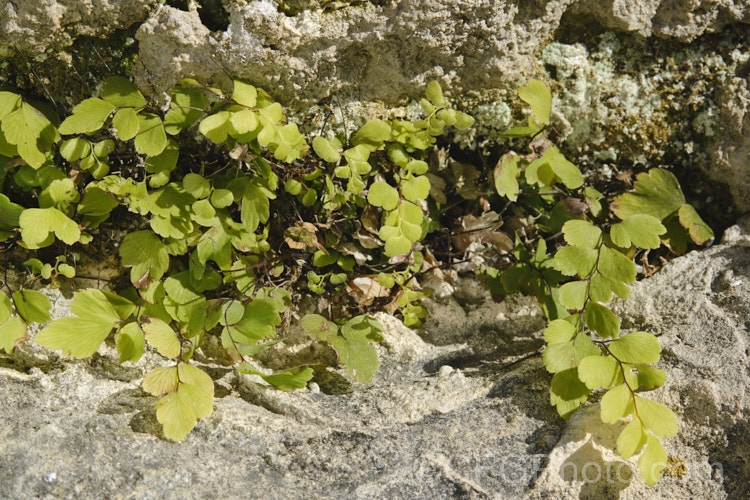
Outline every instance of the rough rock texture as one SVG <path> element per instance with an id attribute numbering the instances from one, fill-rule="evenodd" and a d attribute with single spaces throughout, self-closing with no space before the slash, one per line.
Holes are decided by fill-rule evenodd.
<path id="1" fill-rule="evenodd" d="M 706 33 L 716 32 L 733 23 L 750 21 L 750 14 L 746 0 L 720 0 L 706 1 L 684 0 L 647 0 L 634 2 L 630 0 L 582 0 L 570 10 L 571 15 L 594 16 L 605 28 L 620 31 L 631 31 L 647 37 L 653 35 L 676 38 L 682 41 L 689 42 Z"/>
<path id="2" fill-rule="evenodd" d="M 635 460 L 622 461 L 612 450 L 620 427 L 600 423 L 596 397 L 566 423 L 558 417 L 548 403 L 548 378 L 539 358 L 542 319 L 529 300 L 515 299 L 494 305 L 477 285 L 462 281 L 438 287 L 430 307 L 434 312 L 420 337 L 386 314 L 379 317 L 386 327 L 386 341 L 379 347 L 382 365 L 372 384 L 352 386 L 332 393 L 313 383 L 305 390 L 289 393 L 272 390 L 219 366 L 208 367 L 216 382 L 215 412 L 179 444 L 162 441 L 151 408 L 155 399 L 139 390 L 139 376 L 157 360 L 148 356 L 135 366 L 123 367 L 113 362 L 111 349 L 105 346 L 92 361 L 71 362 L 26 344 L 14 357 L 0 356 L 1 419 L 0 444 L 0 498 L 61 497 L 170 498 L 258 497 L 263 498 L 613 498 L 746 498 L 750 493 L 748 400 L 750 332 L 750 219 L 727 230 L 724 244 L 674 260 L 658 274 L 633 286 L 632 300 L 620 306 L 626 328 L 648 329 L 660 336 L 668 383 L 651 396 L 674 409 L 680 420 L 680 434 L 664 442 L 672 462 L 660 484 L 650 489 L 639 480 Z M 67 299 L 50 289 L 56 316 L 66 313 Z"/>
<path id="3" fill-rule="evenodd" d="M 364 118 L 361 104 L 381 100 L 388 108 L 420 95 L 427 82 L 437 78 L 454 95 L 464 95 L 459 103 L 478 118 L 477 127 L 459 138 L 463 145 L 475 148 L 479 137 L 493 137 L 511 125 L 511 106 L 518 106 L 513 91 L 518 84 L 537 77 L 558 82 L 553 87 L 556 103 L 554 120 L 569 153 L 590 170 L 610 178 L 625 166 L 673 164 L 688 178 L 700 170 L 718 184 L 727 186 L 733 198 L 721 202 L 720 212 L 750 210 L 750 132 L 745 120 L 749 95 L 746 83 L 750 57 L 750 4 L 745 1 L 719 1 L 645 0 L 640 2 L 551 0 L 536 2 L 496 1 L 482 4 L 469 0 L 391 3 L 348 7 L 335 11 L 307 10 L 290 17 L 269 0 L 230 4 L 228 29 L 208 36 L 197 11 L 185 12 L 165 5 L 138 29 L 141 46 L 137 75 L 139 83 L 159 96 L 186 75 L 225 84 L 225 72 L 247 79 L 269 90 L 277 99 L 295 108 L 311 111 L 310 106 L 335 100 L 333 126 L 356 123 L 355 117 Z M 716 189 L 696 188 L 690 192 L 697 207 L 714 202 Z M 181 29 L 162 29 L 170 23 L 179 23 Z"/>
<path id="4" fill-rule="evenodd" d="M 0 0 L 0 59 L 19 49 L 27 56 L 0 62 L 0 84 L 36 89 L 39 95 L 62 94 L 68 109 L 93 91 L 107 72 L 89 69 L 108 47 L 60 49 L 85 35 L 107 37 L 117 28 L 129 28 L 139 43 L 136 65 L 104 63 L 107 67 L 129 70 L 143 90 L 159 101 L 180 78 L 191 77 L 228 87 L 228 74 L 248 79 L 297 111 L 306 131 L 318 131 L 322 122 L 337 130 L 404 104 L 401 114 L 414 110 L 409 100 L 420 97 L 426 83 L 437 78 L 478 121 L 475 129 L 456 138 L 460 145 L 475 148 L 510 126 L 518 109 L 515 87 L 533 77 L 550 81 L 555 97 L 554 125 L 565 142 L 565 151 L 589 171 L 610 178 L 631 167 L 672 165 L 683 182 L 706 174 L 716 186 L 686 186 L 691 202 L 699 208 L 718 203 L 715 225 L 723 226 L 750 209 L 750 130 L 747 116 L 750 63 L 750 2 L 746 0 L 491 0 L 455 0 L 348 2 L 225 1 L 221 8 L 216 0 L 185 1 L 137 0 L 122 1 L 56 0 L 36 2 Z M 109 45 L 109 51 L 120 54 L 121 37 Z M 208 22 L 211 15 L 228 19 L 227 24 Z M 70 74 L 61 68 L 59 60 L 70 62 Z M 727 188 L 732 198 L 716 196 Z M 333 119 L 320 117 L 333 111 Z M 61 71 L 72 84 L 60 78 Z"/>
<path id="5" fill-rule="evenodd" d="M 41 0 L 27 1 L 0 0 L 0 55 L 6 54 L 10 49 L 21 51 L 32 56 L 40 54 L 50 49 L 58 49 L 70 44 L 75 38 L 82 36 L 105 36 L 118 28 L 123 28 L 145 20 L 152 8 L 160 3 L 156 0 Z"/>

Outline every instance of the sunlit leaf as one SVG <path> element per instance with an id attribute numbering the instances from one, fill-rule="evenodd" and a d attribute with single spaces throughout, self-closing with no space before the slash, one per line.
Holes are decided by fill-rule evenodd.
<path id="1" fill-rule="evenodd" d="M 655 364 L 659 359 L 661 350 L 661 346 L 657 338 L 651 334 L 641 331 L 625 335 L 617 339 L 608 345 L 609 350 L 620 362 L 633 363 Z"/>
<path id="2" fill-rule="evenodd" d="M 622 383 L 623 379 L 619 363 L 615 359 L 610 356 L 590 356 L 583 359 L 578 366 L 578 375 L 580 380 L 585 383 L 589 389 L 596 389 L 601 387 L 608 388 Z"/>
<path id="3" fill-rule="evenodd" d="M 124 266 L 131 267 L 131 281 L 136 287 L 145 288 L 148 282 L 159 280 L 167 270 L 169 263 L 169 256 L 163 242 L 156 234 L 150 231 L 135 231 L 127 235 L 123 240 L 120 246 L 119 253 Z"/>
<path id="4" fill-rule="evenodd" d="M 113 76 L 106 79 L 101 91 L 101 98 L 118 107 L 143 107 L 147 105 L 145 99 L 136 86 L 126 78 L 118 76 Z"/>
<path id="5" fill-rule="evenodd" d="M 88 134 L 99 130 L 109 116 L 115 109 L 114 105 L 101 99 L 95 98 L 90 98 L 81 102 L 73 109 L 73 113 L 61 123 L 58 129 L 59 133 L 64 135 L 75 134 Z"/>
<path id="6" fill-rule="evenodd" d="M 159 353 L 168 358 L 175 358 L 179 356 L 181 352 L 181 345 L 179 340 L 173 329 L 165 322 L 157 318 L 142 317 L 140 323 L 145 334 L 145 338 L 152 347 L 156 348 Z"/>
<path id="7" fill-rule="evenodd" d="M 17 316 L 13 316 L 6 319 L 0 326 L 0 349 L 4 349 L 7 354 L 10 354 L 13 350 L 17 342 L 25 337 L 27 333 L 27 325 Z"/>
<path id="8" fill-rule="evenodd" d="M 145 349 L 145 344 L 144 335 L 142 331 L 135 322 L 131 322 L 120 329 L 117 334 L 116 345 L 119 355 L 119 362 L 123 363 L 127 361 L 138 361 L 142 355 Z"/>
<path id="9" fill-rule="evenodd" d="M 632 408 L 632 395 L 626 384 L 620 384 L 609 390 L 602 398 L 600 405 L 602 422 L 611 424 L 628 415 Z"/>
<path id="10" fill-rule="evenodd" d="M 601 240 L 601 230 L 588 221 L 574 219 L 566 222 L 562 228 L 563 234 L 565 239 L 568 244 L 585 248 L 594 248 L 598 246 Z"/>
<path id="11" fill-rule="evenodd" d="M 50 320 L 49 311 L 51 304 L 45 295 L 40 292 L 32 290 L 22 290 L 13 292 L 13 302 L 18 313 L 25 322 L 30 323 L 44 323 Z"/>
<path id="12" fill-rule="evenodd" d="M 595 302 L 590 302 L 587 306 L 585 314 L 586 323 L 590 329 L 596 332 L 601 336 L 607 338 L 616 337 L 620 330 L 620 319 L 607 307 Z"/>
<path id="13" fill-rule="evenodd" d="M 646 443 L 647 439 L 647 435 L 644 430 L 639 419 L 633 418 L 623 430 L 620 434 L 617 440 L 617 450 L 624 459 L 628 459 L 640 451 Z"/>
<path id="14" fill-rule="evenodd" d="M 649 435 L 647 438 L 645 449 L 638 462 L 642 478 L 647 485 L 652 486 L 659 482 L 661 478 L 661 471 L 667 466 L 667 456 L 666 452 L 661 445 L 658 439 Z"/>
<path id="15" fill-rule="evenodd" d="M 531 106 L 532 112 L 538 122 L 544 125 L 549 124 L 550 120 L 551 106 L 551 92 L 545 83 L 539 80 L 534 80 L 529 81 L 526 85 L 519 88 L 518 91 L 519 98 Z"/>
<path id="16" fill-rule="evenodd" d="M 62 350 L 64 354 L 81 358 L 91 356 L 99 347 L 120 319 L 118 314 L 102 292 L 95 289 L 88 289 L 75 293 L 71 308 L 72 312 L 78 317 L 65 317 L 54 321 L 47 327 L 41 331 L 35 339 L 37 343 L 51 350 Z"/>
<path id="17" fill-rule="evenodd" d="M 671 437 L 678 433 L 678 423 L 676 415 L 670 409 L 665 406 L 640 396 L 636 396 L 635 402 L 639 417 L 646 427 L 657 436 L 664 437 Z"/>

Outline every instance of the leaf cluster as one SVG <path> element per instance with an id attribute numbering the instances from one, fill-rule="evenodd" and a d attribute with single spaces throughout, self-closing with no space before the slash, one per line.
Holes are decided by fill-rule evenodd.
<path id="1" fill-rule="evenodd" d="M 713 238 L 712 232 L 686 200 L 674 175 L 664 169 L 656 168 L 638 175 L 632 190 L 614 198 L 608 206 L 602 203 L 603 195 L 593 188 L 585 186 L 583 174 L 547 139 L 552 95 L 543 83 L 535 80 L 519 90 L 519 97 L 531 107 L 528 125 L 507 131 L 509 137 L 530 137 L 530 155 L 507 152 L 502 156 L 494 172 L 495 189 L 500 196 L 540 213 L 540 233 L 535 236 L 523 232 L 526 242 L 516 232 L 516 242 L 511 254 L 512 265 L 502 271 L 496 270 L 488 276 L 503 293 L 518 291 L 536 296 L 549 321 L 544 333 L 547 344 L 543 353 L 544 367 L 553 374 L 549 398 L 561 416 L 568 417 L 596 390 L 605 389 L 600 404 L 602 422 L 613 424 L 622 419 L 630 419 L 617 440 L 618 451 L 625 459 L 640 453 L 638 464 L 644 481 L 651 486 L 658 482 L 667 457 L 659 439 L 674 436 L 678 430 L 677 417 L 668 408 L 645 397 L 641 393 L 662 387 L 666 380 L 665 372 L 655 366 L 660 357 L 661 345 L 655 336 L 644 331 L 622 332 L 620 319 L 609 305 L 617 297 L 626 300 L 638 272 L 632 258 L 640 249 L 653 250 L 665 245 L 676 253 L 684 252 L 688 241 L 701 245 Z M 562 242 L 552 254 L 548 256 L 548 243 L 561 235 Z M 534 195 L 530 202 L 520 197 Z"/>
<path id="2" fill-rule="evenodd" d="M 311 362 L 270 372 L 258 360 L 262 352 L 283 342 L 276 330 L 291 313 L 296 284 L 311 293 L 350 296 L 349 302 L 328 310 L 328 317 L 351 316 L 348 320 L 331 321 L 318 314 L 303 316 L 302 323 L 312 339 L 330 345 L 352 379 L 369 383 L 379 364 L 373 344 L 382 340 L 382 326 L 365 312 L 374 301 L 390 300 L 390 311 L 401 310 L 407 324 L 417 326 L 427 313 L 418 301 L 425 295 L 413 277 L 425 264 L 417 243 L 434 227 L 428 212 L 427 153 L 447 127 L 468 128 L 473 119 L 449 106 L 437 82 L 428 85 L 424 120 L 370 120 L 352 137 L 312 138 L 313 154 L 296 124 L 287 123 L 283 108 L 262 90 L 237 79 L 229 92 L 188 79 L 180 81 L 172 91 L 167 108 L 154 108 L 126 77 L 110 77 L 95 96 L 81 102 L 62 120 L 10 92 L 0 92 L 0 159 L 7 173 L 0 201 L 0 242 L 24 250 L 32 284 L 0 295 L 0 347 L 8 353 L 27 338 L 30 325 L 50 321 L 47 297 L 30 288 L 39 281 L 59 282 L 77 278 L 76 259 L 92 242 L 110 238 L 129 279 L 104 289 L 77 288 L 71 307 L 73 315 L 49 322 L 34 339 L 40 345 L 78 359 L 92 356 L 104 342 L 112 342 L 121 363 L 138 362 L 147 351 L 160 355 L 168 365 L 150 370 L 143 379 L 144 390 L 160 398 L 154 409 L 168 439 L 179 440 L 212 411 L 213 385 L 208 375 L 194 363 L 194 354 L 214 336 L 237 373 L 256 375 L 281 391 L 302 388 L 315 376 Z M 197 143 L 225 160 L 225 166 L 212 169 L 185 156 L 186 146 Z M 346 228 L 331 220 L 347 221 Z"/>

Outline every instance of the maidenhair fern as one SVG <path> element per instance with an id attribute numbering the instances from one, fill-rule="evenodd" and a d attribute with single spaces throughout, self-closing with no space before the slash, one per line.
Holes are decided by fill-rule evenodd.
<path id="1" fill-rule="evenodd" d="M 77 255 L 95 242 L 111 239 L 129 279 L 102 289 L 77 289 L 71 305 L 73 315 L 50 322 L 34 339 L 43 346 L 79 358 L 92 356 L 109 338 L 123 363 L 138 361 L 148 349 L 167 360 L 144 375 L 143 390 L 159 398 L 154 409 L 168 439 L 180 440 L 213 411 L 213 383 L 193 355 L 213 335 L 238 373 L 255 375 L 281 391 L 302 388 L 324 367 L 319 363 L 290 366 L 269 374 L 258 365 L 256 355 L 282 342 L 277 331 L 292 308 L 294 286 L 327 298 L 327 311 L 302 316 L 300 323 L 311 338 L 328 344 L 353 380 L 369 383 L 380 364 L 373 344 L 383 340 L 382 325 L 364 312 L 375 306 L 400 313 L 408 326 L 418 326 L 428 313 L 419 301 L 429 293 L 419 287 L 416 276 L 438 266 L 428 240 L 444 241 L 437 221 L 446 214 L 445 197 L 431 180 L 439 177 L 428 156 L 440 135 L 451 128 L 464 131 L 474 119 L 450 106 L 437 82 L 430 83 L 420 104 L 425 115 L 420 121 L 370 119 L 352 136 L 312 137 L 311 145 L 266 92 L 238 79 L 229 93 L 189 79 L 177 83 L 166 109 L 152 107 L 129 79 L 115 77 L 105 80 L 98 97 L 83 100 L 63 122 L 11 92 L 0 92 L 0 163 L 5 177 L 0 202 L 0 241 L 31 254 L 24 262 L 4 264 L 29 270 L 16 288 L 6 280 L 0 298 L 0 347 L 9 353 L 27 338 L 30 325 L 49 322 L 49 300 L 31 287 L 37 282 L 75 279 Z M 615 296 L 625 300 L 636 277 L 635 252 L 667 245 L 680 254 L 690 241 L 701 245 L 713 235 L 685 199 L 673 174 L 659 168 L 639 175 L 632 189 L 609 204 L 548 138 L 552 97 L 546 85 L 535 79 L 518 91 L 531 110 L 527 124 L 507 131 L 509 138 L 530 138 L 531 154 L 505 153 L 494 170 L 495 204 L 536 213 L 537 225 L 517 231 L 505 266 L 483 268 L 494 292 L 535 294 L 548 320 L 544 364 L 552 374 L 551 401 L 562 417 L 572 414 L 594 390 L 602 389 L 601 418 L 607 424 L 630 418 L 617 443 L 625 459 L 641 451 L 639 462 L 645 482 L 654 485 L 667 458 L 658 439 L 677 433 L 677 420 L 669 409 L 641 395 L 665 384 L 665 373 L 657 367 L 661 344 L 648 332 L 624 332 L 610 304 Z M 208 155 L 198 160 L 184 152 L 197 139 L 220 163 L 207 168 Z"/>

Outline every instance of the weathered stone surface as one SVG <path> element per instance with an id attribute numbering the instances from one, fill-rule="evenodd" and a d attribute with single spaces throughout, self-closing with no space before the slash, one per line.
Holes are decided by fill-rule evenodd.
<path id="1" fill-rule="evenodd" d="M 571 16 L 594 16 L 606 29 L 635 32 L 647 37 L 652 35 L 675 38 L 681 41 L 689 42 L 706 33 L 714 33 L 733 23 L 750 21 L 750 14 L 746 0 L 695 1 L 691 0 L 644 0 L 635 2 L 628 0 L 584 0 L 574 5 L 570 12 Z"/>
<path id="2" fill-rule="evenodd" d="M 43 53 L 49 49 L 59 49 L 68 45 L 78 36 L 104 36 L 118 28 L 124 28 L 147 19 L 148 13 L 161 2 L 157 0 L 60 0 L 26 1 L 0 0 L 0 55 L 7 54 L 10 49 L 21 51 L 31 56 Z"/>
<path id="3" fill-rule="evenodd" d="M 139 377 L 159 359 L 148 355 L 134 367 L 118 367 L 108 346 L 89 362 L 66 361 L 29 343 L 12 357 L 0 356 L 1 419 L 0 448 L 0 496 L 6 498 L 50 497 L 207 498 L 216 497 L 315 498 L 744 498 L 748 496 L 748 418 L 750 287 L 750 219 L 728 230 L 722 245 L 674 260 L 658 274 L 635 285 L 630 300 L 619 306 L 626 328 L 649 330 L 659 335 L 664 348 L 661 365 L 667 371 L 668 383 L 650 396 L 674 409 L 680 420 L 680 434 L 664 442 L 667 453 L 676 460 L 658 486 L 648 489 L 639 478 L 635 459 L 624 461 L 612 451 L 620 426 L 600 423 L 596 397 L 566 423 L 549 407 L 548 378 L 538 354 L 541 341 L 539 313 L 525 299 L 493 304 L 475 284 L 459 281 L 437 290 L 430 307 L 434 311 L 421 337 L 387 315 L 380 315 L 387 337 L 378 349 L 383 363 L 373 382 L 328 395 L 314 382 L 305 390 L 287 393 L 269 389 L 250 377 L 238 378 L 224 367 L 207 365 L 216 382 L 215 412 L 179 444 L 163 441 L 151 408 L 155 399 L 139 390 Z M 65 313 L 68 301 L 56 291 L 48 291 L 58 316 Z"/>
<path id="4" fill-rule="evenodd" d="M 0 64 L 0 81 L 7 72 L 10 85 L 35 86 L 45 95 L 71 89 L 56 75 L 45 75 L 44 50 L 55 49 L 49 56 L 71 62 L 71 76 L 82 81 L 83 95 L 94 90 L 101 77 L 92 77 L 82 60 L 98 60 L 98 52 L 76 54 L 59 49 L 82 35 L 107 36 L 114 28 L 138 27 L 139 57 L 132 74 L 144 91 L 159 101 L 178 79 L 189 77 L 228 87 L 228 74 L 249 79 L 298 112 L 302 122 L 332 111 L 334 116 L 326 122 L 338 129 L 403 105 L 402 114 L 415 110 L 410 100 L 420 96 L 427 81 L 439 79 L 463 108 L 478 117 L 476 128 L 457 138 L 461 145 L 476 148 L 480 139 L 497 139 L 497 133 L 509 127 L 518 104 L 514 88 L 533 77 L 551 81 L 556 100 L 554 124 L 565 143 L 565 150 L 589 171 L 610 179 L 630 167 L 672 165 L 683 180 L 706 175 L 717 185 L 688 187 L 689 200 L 699 208 L 719 202 L 717 225 L 729 224 L 736 213 L 749 211 L 750 134 L 747 122 L 750 4 L 745 0 L 585 0 L 491 1 L 461 0 L 414 2 L 343 2 L 337 10 L 326 2 L 277 2 L 270 0 L 224 3 L 229 22 L 226 28 L 206 22 L 208 10 L 219 11 L 217 2 L 171 2 L 188 10 L 172 7 L 159 0 L 102 1 L 92 4 L 90 0 L 51 0 L 47 2 L 0 2 L 0 58 L 18 49 L 29 56 L 20 77 Z M 71 105 L 82 100 L 77 91 L 61 100 Z M 716 196 L 726 188 L 732 197 Z M 317 130 L 322 119 L 307 128 Z M 60 72 L 59 61 L 49 67 Z"/>

